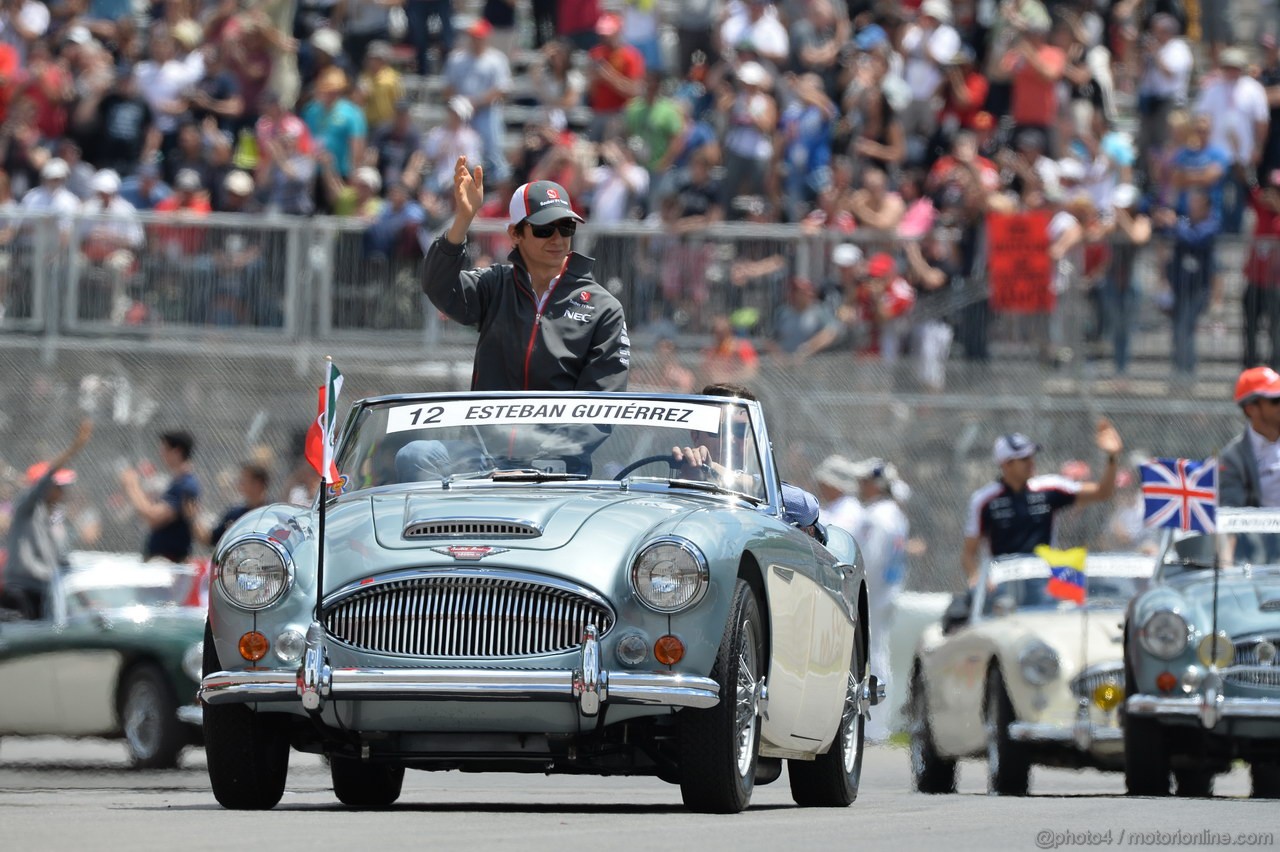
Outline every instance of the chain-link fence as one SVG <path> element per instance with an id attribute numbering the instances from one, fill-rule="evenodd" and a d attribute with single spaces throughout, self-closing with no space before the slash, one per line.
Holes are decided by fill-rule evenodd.
<path id="1" fill-rule="evenodd" d="M 239 462 L 252 459 L 269 466 L 274 496 L 284 497 L 299 466 L 301 434 L 312 418 L 324 354 L 332 355 L 346 374 L 345 402 L 374 394 L 462 389 L 469 380 L 474 333 L 443 320 L 419 295 L 417 257 L 369 259 L 360 228 L 335 220 L 213 219 L 196 223 L 144 219 L 145 237 L 132 259 L 96 270 L 60 245 L 58 228 L 34 229 L 5 257 L 6 311 L 1 339 L 0 500 L 9 502 L 23 485 L 26 466 L 56 454 L 72 441 L 80 416 L 91 414 L 98 425 L 93 441 L 73 464 L 80 476 L 67 509 L 79 547 L 128 551 L 138 547 L 144 534 L 117 483 L 123 464 L 152 466 L 151 487 L 163 487 L 156 438 L 163 429 L 185 428 L 196 436 L 196 468 L 205 485 L 204 512 L 220 512 L 234 501 Z M 1049 368 L 1034 357 L 1034 334 L 1022 343 L 995 333 L 989 360 L 946 359 L 943 385 L 923 383 L 913 355 L 893 363 L 845 349 L 800 360 L 767 353 L 737 373 L 763 400 L 784 477 L 814 489 L 813 471 L 828 453 L 882 457 L 896 465 L 912 491 L 907 507 L 915 538 L 908 586 L 926 590 L 956 589 L 965 510 L 970 493 L 996 473 L 989 451 L 996 435 L 1018 429 L 1044 445 L 1038 469 L 1055 473 L 1069 461 L 1084 461 L 1095 478 L 1102 470 L 1092 431 L 1098 416 L 1113 418 L 1130 450 L 1192 457 L 1212 455 L 1243 424 L 1229 397 L 1240 348 L 1234 340 L 1209 351 L 1223 358 L 1197 380 L 1171 380 L 1164 352 L 1144 370 L 1122 380 L 1086 358 Z M 685 283 L 707 287 L 708 312 L 749 306 L 768 316 L 777 292 L 773 285 L 734 287 L 732 265 L 783 253 L 791 274 L 821 275 L 836 238 L 822 234 L 718 231 L 685 242 L 688 252 L 675 254 L 655 230 L 630 225 L 629 229 L 585 235 L 633 316 L 633 388 L 698 387 L 718 373 L 701 334 L 679 334 L 675 350 L 659 347 L 643 306 L 664 304 L 661 267 L 675 255 Z M 1132 489 L 1110 504 L 1091 507 L 1062 522 L 1062 543 L 1118 547 Z M 488 250 L 503 255 L 501 228 L 489 228 Z M 1244 282 L 1223 263 L 1229 291 L 1238 294 Z M 158 250 L 165 229 L 182 250 Z M 253 259 L 230 276 L 227 263 Z"/>

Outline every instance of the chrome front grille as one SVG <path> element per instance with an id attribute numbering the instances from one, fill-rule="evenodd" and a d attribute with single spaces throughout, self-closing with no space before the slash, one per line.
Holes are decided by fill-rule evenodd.
<path id="1" fill-rule="evenodd" d="M 1073 694 L 1076 698 L 1091 701 L 1095 690 L 1105 684 L 1110 684 L 1124 690 L 1125 680 L 1122 662 L 1117 661 L 1089 667 L 1074 678 L 1071 684 Z"/>
<path id="2" fill-rule="evenodd" d="M 1276 646 L 1280 646 L 1280 634 L 1276 635 L 1264 636 L 1255 635 L 1235 641 L 1233 666 L 1265 666 L 1266 671 L 1234 672 L 1225 675 L 1224 681 L 1238 685 L 1280 688 L 1280 658 L 1273 658 L 1269 664 L 1264 664 L 1259 660 L 1257 650 L 1259 643 L 1265 640 Z"/>
<path id="3" fill-rule="evenodd" d="M 481 538 L 536 538 L 542 534 L 541 529 L 532 524 L 516 521 L 472 520 L 464 519 L 444 519 L 446 520 L 417 521 L 407 524 L 402 536 L 407 539 L 476 537 Z"/>
<path id="4" fill-rule="evenodd" d="M 594 625 L 601 637 L 613 627 L 614 613 L 604 601 L 587 589 L 525 574 L 493 572 L 447 572 L 399 576 L 362 589 L 358 587 L 336 594 L 334 603 L 325 606 L 323 621 L 328 634 L 345 644 L 371 652 L 415 657 L 496 659 L 554 654 L 579 648 L 587 625 Z"/>

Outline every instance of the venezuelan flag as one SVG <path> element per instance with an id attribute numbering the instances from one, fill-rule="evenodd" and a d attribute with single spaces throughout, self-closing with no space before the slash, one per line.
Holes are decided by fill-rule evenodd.
<path id="1" fill-rule="evenodd" d="M 1045 590 L 1055 598 L 1083 604 L 1086 598 L 1086 576 L 1084 568 L 1088 550 L 1080 547 L 1062 550 L 1040 545 L 1035 548 L 1035 554 L 1049 564 L 1052 573 Z"/>

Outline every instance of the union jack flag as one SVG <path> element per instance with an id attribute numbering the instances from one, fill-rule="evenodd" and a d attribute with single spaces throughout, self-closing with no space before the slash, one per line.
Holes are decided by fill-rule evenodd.
<path id="1" fill-rule="evenodd" d="M 1142 490 L 1144 501 L 1144 524 L 1149 527 L 1167 527 L 1212 534 L 1216 528 L 1217 488 L 1217 460 L 1213 458 L 1204 460 L 1174 459 L 1157 458 L 1141 465 Z"/>

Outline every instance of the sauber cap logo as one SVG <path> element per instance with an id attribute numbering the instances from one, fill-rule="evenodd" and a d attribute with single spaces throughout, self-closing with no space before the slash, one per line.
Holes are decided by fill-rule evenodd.
<path id="1" fill-rule="evenodd" d="M 557 200 L 559 199 L 559 194 L 557 190 L 553 188 L 546 188 L 546 194 L 548 199 Z"/>
<path id="2" fill-rule="evenodd" d="M 509 552 L 506 548 L 487 546 L 445 546 L 431 548 L 434 552 L 463 561 L 477 561 L 491 555 Z"/>

